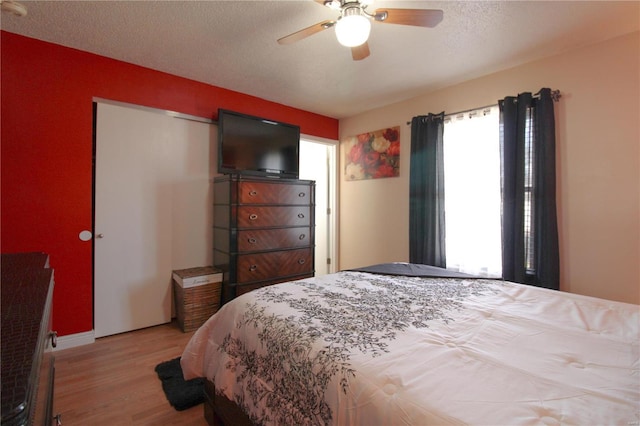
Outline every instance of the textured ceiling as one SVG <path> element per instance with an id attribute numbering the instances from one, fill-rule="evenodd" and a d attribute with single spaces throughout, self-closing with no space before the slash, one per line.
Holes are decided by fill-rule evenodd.
<path id="1" fill-rule="evenodd" d="M 0 29 L 121 60 L 336 118 L 342 118 L 533 60 L 635 31 L 640 28 L 640 1 L 376 1 L 369 9 L 384 7 L 444 10 L 444 19 L 435 29 L 374 23 L 369 41 L 371 56 L 359 62 L 352 61 L 350 50 L 338 44 L 332 28 L 290 45 L 278 45 L 277 39 L 323 20 L 337 18 L 335 12 L 311 0 L 282 1 L 20 1 L 29 11 L 24 18 L 3 13 Z"/>

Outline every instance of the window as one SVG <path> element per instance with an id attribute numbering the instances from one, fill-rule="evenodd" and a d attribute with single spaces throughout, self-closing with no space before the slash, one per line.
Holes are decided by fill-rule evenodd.
<path id="1" fill-rule="evenodd" d="M 446 257 L 447 269 L 488 277 L 500 277 L 502 273 L 500 152 L 499 141 L 499 110 L 497 106 L 449 117 L 445 120 L 443 138 L 444 161 L 446 242 Z M 529 108 L 525 122 L 524 231 L 525 267 L 530 274 L 534 269 L 534 208 L 533 204 L 534 170 L 534 152 L 535 128 L 533 124 L 533 109 Z"/>
<path id="2" fill-rule="evenodd" d="M 524 221 L 524 239 L 525 261 L 525 268 L 528 272 L 532 272 L 534 268 L 534 244 L 533 240 L 534 230 L 533 189 L 534 185 L 534 149 L 533 142 L 535 138 L 533 122 L 533 108 L 528 108 L 526 112 L 525 127 L 525 178 Z"/>
<path id="3" fill-rule="evenodd" d="M 445 205 L 446 268 L 481 276 L 498 277 L 502 275 L 500 156 L 499 127 L 499 108 L 495 106 L 483 110 L 451 116 L 445 120 L 443 137 L 444 177 Z"/>
<path id="4" fill-rule="evenodd" d="M 431 114 L 413 117 L 411 124 L 411 152 L 409 222 L 409 258 L 411 262 L 422 263 L 480 275 L 498 276 L 511 281 L 559 290 L 559 253 L 556 205 L 555 115 L 553 103 L 558 94 L 544 87 L 536 96 L 526 92 L 499 100 L 497 106 L 462 114 Z"/>

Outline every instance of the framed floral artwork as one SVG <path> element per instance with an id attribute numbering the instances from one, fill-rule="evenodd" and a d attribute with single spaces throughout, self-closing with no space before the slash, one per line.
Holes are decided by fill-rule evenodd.
<path id="1" fill-rule="evenodd" d="M 345 176 L 347 181 L 380 178 L 395 177 L 399 176 L 400 142 L 399 134 L 400 126 L 389 128 L 364 133 L 346 138 L 343 144 L 345 148 Z"/>

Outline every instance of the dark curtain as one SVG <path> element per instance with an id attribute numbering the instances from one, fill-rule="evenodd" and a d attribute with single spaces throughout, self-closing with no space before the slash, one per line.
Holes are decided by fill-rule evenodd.
<path id="1" fill-rule="evenodd" d="M 508 97 L 499 101 L 501 134 L 500 132 L 502 175 L 502 204 L 503 276 L 505 280 L 555 289 L 559 289 L 559 256 L 556 205 L 555 125 L 552 93 L 550 89 L 544 87 L 535 97 L 530 93 L 524 93 L 514 97 Z M 526 182 L 525 154 L 528 147 L 527 140 L 530 136 L 532 145 L 532 156 L 530 165 L 533 176 L 531 192 L 533 221 L 531 228 L 533 239 L 533 264 L 527 267 L 525 259 L 525 213 Z"/>
<path id="2" fill-rule="evenodd" d="M 444 112 L 440 113 L 414 117 L 411 123 L 410 195 L 409 230 L 409 262 L 431 265 L 446 268 L 445 243 L 444 185 L 443 138 L 444 120 Z"/>

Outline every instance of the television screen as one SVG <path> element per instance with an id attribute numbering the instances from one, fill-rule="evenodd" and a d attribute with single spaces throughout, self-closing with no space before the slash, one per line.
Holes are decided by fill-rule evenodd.
<path id="1" fill-rule="evenodd" d="M 299 150 L 300 130 L 298 126 L 256 117 L 227 110 L 220 109 L 218 117 L 218 172 L 224 174 L 244 174 L 264 176 L 277 176 L 297 179 L 299 174 Z"/>

